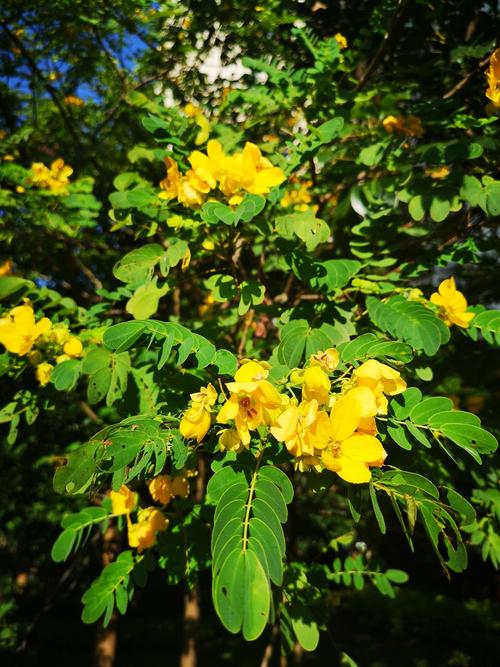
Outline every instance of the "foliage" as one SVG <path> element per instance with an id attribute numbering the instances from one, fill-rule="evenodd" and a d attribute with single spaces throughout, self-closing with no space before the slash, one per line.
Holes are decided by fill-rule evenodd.
<path id="1" fill-rule="evenodd" d="M 315 650 L 332 617 L 328 596 L 360 592 L 367 582 L 390 599 L 409 578 L 387 555 L 401 533 L 410 551 L 434 553 L 446 576 L 466 570 L 469 550 L 498 570 L 500 553 L 495 362 L 500 338 L 498 287 L 490 268 L 498 263 L 498 114 L 493 2 L 470 11 L 446 3 L 362 2 L 358 8 L 277 0 L 251 10 L 260 20 L 248 23 L 250 3 L 120 1 L 109 7 L 91 1 L 82 9 L 62 0 L 48 10 L 42 3 L 6 3 L 1 64 L 0 205 L 0 374 L 6 462 L 16 469 L 16 482 L 43 470 L 35 485 L 48 522 L 54 562 L 74 562 L 96 553 L 109 529 L 118 534 L 119 552 L 93 581 L 85 570 L 82 621 L 110 623 L 116 610 L 125 615 L 137 590 L 159 571 L 168 584 L 198 589 L 210 571 L 213 608 L 223 627 L 249 641 L 279 635 L 283 653 Z M 20 524 L 40 521 L 41 509 L 26 518 L 12 497 L 3 511 L 10 522 L 1 543 L 21 548 Z M 215 79 L 204 65 L 217 54 L 222 60 Z M 14 586 L 2 580 L 1 587 L 15 600 Z M 6 644 L 16 642 L 7 625 Z M 53 492 L 46 480 L 53 470 Z"/>

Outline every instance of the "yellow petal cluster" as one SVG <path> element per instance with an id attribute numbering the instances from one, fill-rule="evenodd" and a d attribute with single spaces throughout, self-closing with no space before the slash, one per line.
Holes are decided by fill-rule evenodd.
<path id="1" fill-rule="evenodd" d="M 161 511 L 152 506 L 143 509 L 139 509 L 137 515 L 137 522 L 133 523 L 131 520 L 130 515 L 135 509 L 137 505 L 137 494 L 132 492 L 126 485 L 122 485 L 118 492 L 112 491 L 110 493 L 113 514 L 118 515 L 125 515 L 127 519 L 128 538 L 129 546 L 137 548 L 139 553 L 155 544 L 157 532 L 166 530 L 168 526 L 168 520 Z"/>
<path id="2" fill-rule="evenodd" d="M 299 211 L 307 211 L 312 200 L 312 196 L 309 191 L 309 188 L 313 185 L 311 180 L 299 182 L 298 188 L 286 191 L 280 202 L 281 206 L 286 208 L 293 207 L 294 210 Z M 293 184 L 294 179 L 290 179 Z"/>
<path id="3" fill-rule="evenodd" d="M 470 321 L 474 318 L 474 313 L 466 312 L 468 304 L 465 296 L 456 288 L 455 279 L 451 277 L 441 282 L 438 288 L 438 292 L 433 293 L 430 298 L 431 303 L 439 307 L 440 316 L 448 326 L 456 325 L 463 328 L 468 328 Z"/>
<path id="4" fill-rule="evenodd" d="M 13 265 L 12 260 L 8 259 L 0 265 L 0 277 L 5 276 L 11 275 L 13 267 Z"/>
<path id="5" fill-rule="evenodd" d="M 276 440 L 283 443 L 296 460 L 297 467 L 301 470 L 327 468 L 349 483 L 364 483 L 371 479 L 371 468 L 382 466 L 387 455 L 381 443 L 377 438 L 376 415 L 387 414 L 388 402 L 387 396 L 393 396 L 405 390 L 406 384 L 398 371 L 376 360 L 369 360 L 353 370 L 350 377 L 344 380 L 345 372 L 341 375 L 341 386 L 335 391 L 336 381 L 330 377 L 339 364 L 339 354 L 333 347 L 312 356 L 306 369 L 294 369 L 289 373 L 288 389 L 300 386 L 301 398 L 282 393 L 269 381 L 269 364 L 252 360 L 243 360 L 232 381 L 226 383 L 228 395 L 215 420 L 227 426 L 218 433 L 220 450 L 238 453 L 249 446 L 252 436 L 258 430 L 260 437 L 266 428 Z M 202 405 L 203 399 L 193 395 L 197 403 Z M 164 500 L 168 497 L 169 487 L 167 483 Z"/>
<path id="6" fill-rule="evenodd" d="M 34 309 L 28 304 L 15 307 L 11 310 L 7 316 L 0 318 L 0 343 L 3 344 L 8 351 L 21 356 L 26 355 L 31 349 L 36 340 L 43 334 L 49 330 L 51 326 L 50 320 L 44 316 L 36 323 Z"/>
<path id="7" fill-rule="evenodd" d="M 85 105 L 85 104 L 84 100 L 77 96 L 73 95 L 66 95 L 63 100 L 64 104 L 68 105 L 69 106 L 74 106 L 81 107 Z"/>
<path id="8" fill-rule="evenodd" d="M 255 430 L 262 425 L 271 425 L 282 405 L 282 399 L 276 388 L 266 379 L 269 372 L 263 365 L 255 361 L 247 361 L 239 368 L 234 377 L 234 382 L 226 383 L 230 396 L 221 408 L 217 417 L 217 422 L 224 424 L 234 421 L 234 428 L 242 446 L 248 448 L 251 438 L 250 432 Z M 224 443 L 229 436 L 225 436 L 220 444 L 224 448 Z"/>
<path id="9" fill-rule="evenodd" d="M 488 70 L 486 72 L 486 76 L 488 87 L 485 93 L 486 97 L 491 100 L 491 101 L 495 107 L 500 107 L 500 47 L 492 53 L 490 57 Z"/>
<path id="10" fill-rule="evenodd" d="M 153 506 L 138 510 L 138 522 L 132 523 L 128 517 L 128 538 L 129 546 L 137 549 L 139 553 L 155 544 L 158 532 L 164 531 L 168 528 L 169 522 L 162 512 Z"/>
<path id="11" fill-rule="evenodd" d="M 52 371 L 54 367 L 53 365 L 47 362 L 41 362 L 36 366 L 35 376 L 41 387 L 45 386 L 49 383 Z"/>
<path id="12" fill-rule="evenodd" d="M 338 44 L 340 48 L 341 49 L 345 49 L 348 47 L 348 43 L 346 37 L 340 33 L 335 33 L 334 38 Z"/>
<path id="13" fill-rule="evenodd" d="M 137 494 L 131 491 L 126 485 L 122 485 L 118 492 L 112 490 L 110 493 L 110 497 L 112 505 L 112 512 L 116 515 L 128 515 L 135 509 L 137 502 Z"/>
<path id="14" fill-rule="evenodd" d="M 151 495 L 154 500 L 166 506 L 175 496 L 187 497 L 189 493 L 189 482 L 185 476 L 174 476 L 166 475 L 159 475 L 154 478 L 147 484 Z"/>
<path id="15" fill-rule="evenodd" d="M 160 197 L 166 199 L 176 199 L 181 203 L 189 207 L 199 207 L 206 199 L 210 192 L 212 197 L 220 191 L 231 206 L 241 202 L 245 193 L 258 194 L 267 194 L 274 187 L 281 184 L 285 179 L 284 172 L 262 156 L 259 148 L 251 142 L 246 143 L 244 149 L 229 156 L 224 153 L 222 146 L 217 140 L 210 140 L 207 145 L 207 152 L 193 151 L 188 159 L 191 167 L 185 175 L 181 175 L 177 164 L 170 156 L 165 159 L 167 175 L 160 183 L 161 192 Z"/>
<path id="16" fill-rule="evenodd" d="M 184 414 L 180 423 L 179 429 L 182 436 L 186 438 L 194 438 L 200 443 L 210 428 L 212 407 L 215 403 L 217 399 L 217 393 L 211 383 L 205 387 L 201 388 L 199 392 L 191 394 L 191 406 Z"/>
<path id="17" fill-rule="evenodd" d="M 389 133 L 398 133 L 407 136 L 415 137 L 419 138 L 423 136 L 424 132 L 421 121 L 417 116 L 411 115 L 406 117 L 390 115 L 383 119 L 382 124 L 385 130 Z"/>
<path id="18" fill-rule="evenodd" d="M 63 158 L 58 158 L 48 167 L 42 163 L 32 163 L 31 167 L 32 175 L 30 180 L 32 184 L 44 189 L 49 189 L 52 193 L 57 195 L 66 194 L 69 183 L 69 177 L 74 172 L 71 166 L 65 164 Z"/>

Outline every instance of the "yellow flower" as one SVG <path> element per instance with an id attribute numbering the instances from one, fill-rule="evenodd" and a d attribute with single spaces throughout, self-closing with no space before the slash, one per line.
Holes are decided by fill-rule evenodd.
<path id="1" fill-rule="evenodd" d="M 232 421 L 243 445 L 248 448 L 251 438 L 250 432 L 263 424 L 270 425 L 282 407 L 281 397 L 276 388 L 267 380 L 268 370 L 260 363 L 253 361 L 245 361 L 235 374 L 235 382 L 225 383 L 232 396 L 224 404 L 218 414 L 217 422 L 226 424 Z"/>
<path id="2" fill-rule="evenodd" d="M 167 529 L 168 525 L 168 521 L 161 511 L 153 507 L 149 507 L 144 509 L 140 509 L 138 513 L 138 523 L 133 523 L 128 519 L 128 541 L 130 547 L 137 548 L 140 554 L 144 549 L 149 548 L 156 543 L 156 533 Z"/>
<path id="3" fill-rule="evenodd" d="M 191 406 L 184 414 L 180 423 L 179 429 L 182 436 L 186 438 L 193 438 L 200 442 L 209 430 L 211 423 L 211 408 L 215 403 L 217 399 L 217 393 L 211 383 L 202 388 L 199 392 L 191 394 Z"/>
<path id="4" fill-rule="evenodd" d="M 16 188 L 15 187 L 17 193 L 22 194 L 25 192 L 25 188 L 23 186 L 17 185 Z"/>
<path id="5" fill-rule="evenodd" d="M 43 362 L 36 367 L 35 375 L 41 387 L 45 386 L 49 383 L 52 371 L 54 367 L 51 363 Z"/>
<path id="6" fill-rule="evenodd" d="M 315 465 L 320 462 L 321 450 L 325 448 L 328 442 L 330 426 L 328 415 L 325 411 L 320 411 L 317 400 L 308 401 L 302 401 L 298 406 L 293 404 L 284 410 L 275 421 L 270 430 L 273 436 L 280 442 L 284 442 L 289 452 L 299 459 L 307 457 L 309 465 Z"/>
<path id="7" fill-rule="evenodd" d="M 312 200 L 312 196 L 307 189 L 312 186 L 312 181 L 307 181 L 299 183 L 299 188 L 294 190 L 290 190 L 286 192 L 280 202 L 281 206 L 285 207 L 289 207 L 293 206 L 294 210 L 301 211 L 307 211 Z"/>
<path id="8" fill-rule="evenodd" d="M 450 169 L 445 165 L 437 168 L 429 168 L 425 169 L 425 175 L 433 179 L 443 179 L 447 177 L 450 173 Z"/>
<path id="9" fill-rule="evenodd" d="M 221 451 L 232 451 L 238 454 L 244 447 L 237 430 L 228 428 L 229 429 L 224 429 L 219 432 L 219 447 Z"/>
<path id="10" fill-rule="evenodd" d="M 200 114 L 200 108 L 192 103 L 187 103 L 184 107 L 183 112 L 184 110 L 185 115 L 190 118 L 194 118 L 199 112 Z"/>
<path id="11" fill-rule="evenodd" d="M 11 275 L 12 274 L 13 264 L 12 260 L 8 259 L 0 265 L 0 277 L 5 276 Z"/>
<path id="12" fill-rule="evenodd" d="M 406 383 L 401 377 L 399 372 L 386 365 L 381 363 L 374 359 L 370 359 L 352 372 L 355 383 L 355 387 L 363 387 L 367 388 L 372 392 L 376 402 L 376 413 L 368 414 L 373 408 L 361 407 L 362 417 L 370 417 L 377 413 L 382 415 L 387 413 L 388 402 L 385 395 L 393 396 L 402 392 L 406 389 Z M 358 400 L 363 402 L 365 406 L 372 405 L 371 399 L 367 393 L 362 394 L 358 392 L 355 396 Z"/>
<path id="13" fill-rule="evenodd" d="M 339 355 L 338 351 L 334 348 L 329 348 L 323 352 L 324 351 L 319 351 L 315 354 L 310 356 L 310 366 L 319 366 L 328 372 L 333 372 L 337 368 L 339 361 Z"/>
<path id="14" fill-rule="evenodd" d="M 5 347 L 10 352 L 23 356 L 30 351 L 37 338 L 50 329 L 51 323 L 49 319 L 45 317 L 41 318 L 38 322 L 35 322 L 35 315 L 31 305 L 27 304 L 13 308 L 7 317 L 0 318 L 0 341 Z"/>
<path id="15" fill-rule="evenodd" d="M 137 494 L 131 491 L 126 485 L 122 485 L 118 492 L 111 490 L 110 493 L 110 497 L 112 505 L 112 512 L 116 515 L 122 515 L 124 514 L 129 515 L 134 509 L 137 503 Z"/>
<path id="16" fill-rule="evenodd" d="M 325 404 L 328 400 L 331 387 L 330 381 L 324 370 L 320 366 L 316 365 L 305 369 L 303 376 L 302 393 L 302 398 L 306 401 L 310 401 L 314 399 L 321 405 Z"/>
<path id="17" fill-rule="evenodd" d="M 63 350 L 64 354 L 65 354 L 72 358 L 77 358 L 81 356 L 83 348 L 82 341 L 78 338 L 73 336 L 69 338 L 69 339 L 64 345 Z"/>
<path id="18" fill-rule="evenodd" d="M 407 117 L 390 115 L 383 119 L 382 124 L 384 128 L 388 133 L 392 133 L 396 132 L 406 136 L 423 137 L 424 131 L 420 120 L 418 117 L 411 115 Z"/>
<path id="19" fill-rule="evenodd" d="M 73 173 L 73 169 L 68 165 L 64 164 L 64 159 L 60 158 L 53 161 L 49 169 L 44 163 L 32 163 L 31 168 L 32 173 L 31 182 L 41 188 L 48 188 L 54 194 L 66 194 L 69 181 L 69 177 Z"/>
<path id="20" fill-rule="evenodd" d="M 186 477 L 182 476 L 171 477 L 170 475 L 158 475 L 147 484 L 151 495 L 154 500 L 165 505 L 169 503 L 172 498 L 178 496 L 186 497 L 189 493 L 189 483 Z"/>
<path id="21" fill-rule="evenodd" d="M 474 313 L 466 312 L 467 306 L 467 301 L 465 297 L 456 287 L 455 281 L 452 277 L 441 282 L 438 288 L 438 292 L 433 293 L 430 298 L 430 302 L 440 307 L 440 316 L 449 327 L 453 324 L 463 328 L 468 328 L 470 322 L 474 317 Z"/>
<path id="22" fill-rule="evenodd" d="M 491 53 L 489 65 L 486 75 L 488 87 L 485 93 L 487 98 L 490 99 L 494 106 L 496 107 L 500 106 L 500 48 Z"/>
<path id="23" fill-rule="evenodd" d="M 16 158 L 12 155 L 10 154 L 6 154 L 1 158 L 5 161 L 14 161 L 15 159 Z"/>
<path id="24" fill-rule="evenodd" d="M 85 105 L 85 102 L 80 97 L 72 95 L 66 95 L 63 100 L 65 105 L 81 107 Z"/>
<path id="25" fill-rule="evenodd" d="M 335 33 L 334 38 L 337 42 L 341 50 L 342 49 L 346 49 L 348 45 L 347 39 L 340 33 Z"/>
<path id="26" fill-rule="evenodd" d="M 321 456 L 324 467 L 336 473 L 344 480 L 351 483 L 367 483 L 371 478 L 370 466 L 377 465 L 386 458 L 386 453 L 380 441 L 372 435 L 361 433 L 357 430 L 361 419 L 361 410 L 359 402 L 349 392 L 335 403 L 330 414 L 330 430 L 328 443 Z"/>

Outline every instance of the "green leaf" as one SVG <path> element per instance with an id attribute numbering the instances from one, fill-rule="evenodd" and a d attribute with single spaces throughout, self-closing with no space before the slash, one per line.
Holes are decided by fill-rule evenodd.
<path id="1" fill-rule="evenodd" d="M 448 215 L 450 211 L 450 201 L 435 195 L 432 199 L 430 209 L 430 215 L 432 219 L 436 222 L 440 222 L 444 220 Z"/>
<path id="2" fill-rule="evenodd" d="M 290 613 L 292 626 L 297 640 L 303 649 L 307 651 L 312 651 L 316 650 L 319 640 L 319 632 L 318 625 L 311 616 L 311 613 L 307 607 L 298 603 L 294 603 L 290 608 L 289 613 Z"/>
<path id="3" fill-rule="evenodd" d="M 255 281 L 244 281 L 239 285 L 240 293 L 240 299 L 238 307 L 238 315 L 243 316 L 249 309 L 252 305 L 258 305 L 264 301 L 266 289 L 264 285 L 262 285 Z"/>
<path id="4" fill-rule="evenodd" d="M 118 280 L 128 284 L 136 284 L 147 281 L 152 277 L 154 268 L 163 256 L 165 252 L 164 248 L 158 244 L 147 244 L 128 253 L 114 265 L 113 274 Z"/>
<path id="5" fill-rule="evenodd" d="M 275 221 L 276 229 L 277 234 L 286 238 L 291 238 L 295 235 L 304 242 L 308 251 L 314 250 L 318 245 L 327 241 L 330 235 L 330 231 L 329 227 L 325 221 L 315 217 L 314 211 L 310 210 L 302 213 L 295 213 L 277 217 Z"/>
<path id="6" fill-rule="evenodd" d="M 429 419 L 434 415 L 440 412 L 450 410 L 453 406 L 451 399 L 444 397 L 426 397 L 418 404 L 413 407 L 410 412 L 409 417 L 413 423 L 421 425 L 426 425 L 429 423 Z"/>
<path id="7" fill-rule="evenodd" d="M 10 276 L 0 277 L 0 300 L 2 300 L 11 297 L 17 301 L 34 287 L 34 283 L 31 281 L 16 277 Z"/>
<path id="8" fill-rule="evenodd" d="M 152 280 L 142 285 L 136 289 L 133 295 L 128 301 L 126 305 L 126 309 L 135 319 L 140 320 L 148 318 L 157 312 L 160 298 L 164 296 L 169 291 L 169 287 L 166 283 L 161 287 L 157 287 L 157 275 Z"/>
<path id="9" fill-rule="evenodd" d="M 382 159 L 388 144 L 380 142 L 364 148 L 360 152 L 357 161 L 361 164 L 369 167 L 374 166 L 379 163 Z"/>
<path id="10" fill-rule="evenodd" d="M 263 631 L 268 619 L 270 604 L 270 593 L 266 574 L 259 560 L 254 552 L 249 550 L 245 551 L 235 549 L 227 557 L 216 580 L 214 602 L 216 610 L 224 626 L 231 632 L 236 633 L 242 630 L 244 638 L 249 641 L 256 639 Z"/>
<path id="11" fill-rule="evenodd" d="M 216 302 L 224 302 L 229 301 L 236 297 L 238 291 L 236 283 L 232 276 L 224 274 L 214 274 L 204 282 L 206 289 L 210 290 L 212 296 Z"/>
<path id="12" fill-rule="evenodd" d="M 313 264 L 315 274 L 311 280 L 312 287 L 316 289 L 321 289 L 325 288 L 327 293 L 343 287 L 348 284 L 351 279 L 361 268 L 361 263 L 356 260 L 328 260 L 323 262 L 317 262 Z"/>
<path id="13" fill-rule="evenodd" d="M 442 344 L 448 342 L 450 335 L 449 328 L 437 317 L 435 313 L 420 303 L 413 301 L 409 301 L 398 295 L 390 298 L 386 301 L 381 301 L 372 296 L 368 296 L 366 302 L 369 315 L 373 323 L 383 331 L 400 340 L 409 344 L 416 350 L 423 350 L 427 356 L 433 356 Z"/>
<path id="14" fill-rule="evenodd" d="M 384 534 L 386 533 L 386 526 L 384 517 L 379 505 L 375 488 L 372 481 L 370 481 L 369 488 L 369 492 L 376 519 L 381 533 Z"/>
<path id="15" fill-rule="evenodd" d="M 73 495 L 83 493 L 88 489 L 97 470 L 98 465 L 96 456 L 101 444 L 92 442 L 80 446 L 66 456 L 66 460 L 65 464 L 57 468 L 54 476 L 53 485 L 55 492 L 62 494 L 71 494 Z"/>
<path id="16" fill-rule="evenodd" d="M 344 119 L 341 117 L 336 117 L 325 122 L 315 128 L 311 126 L 311 132 L 323 143 L 329 143 L 339 134 L 343 127 L 344 123 Z"/>
<path id="17" fill-rule="evenodd" d="M 67 360 L 56 365 L 51 374 L 50 381 L 58 391 L 70 391 L 76 387 L 82 368 L 82 362 L 79 360 L 73 359 L 71 360 Z"/>

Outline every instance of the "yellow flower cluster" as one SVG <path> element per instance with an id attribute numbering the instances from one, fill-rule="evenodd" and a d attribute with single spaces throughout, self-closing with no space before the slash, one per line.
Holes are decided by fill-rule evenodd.
<path id="1" fill-rule="evenodd" d="M 348 43 L 346 37 L 340 33 L 335 33 L 334 38 L 338 44 L 341 50 L 342 49 L 346 49 L 348 45 Z"/>
<path id="2" fill-rule="evenodd" d="M 32 305 L 27 302 L 10 310 L 8 314 L 0 318 L 0 342 L 10 352 L 19 356 L 28 355 L 29 362 L 36 367 L 35 375 L 41 387 L 48 384 L 54 365 L 44 360 L 44 355 L 51 357 L 58 363 L 73 358 L 77 358 L 81 356 L 83 349 L 82 343 L 78 337 L 72 335 L 65 324 L 52 325 L 48 317 L 42 317 L 37 323 Z M 36 350 L 31 349 L 36 346 Z"/>
<path id="3" fill-rule="evenodd" d="M 343 373 L 338 392 L 332 392 L 332 380 L 330 376 L 337 368 L 339 356 L 334 347 L 310 357 L 308 368 L 291 372 L 289 387 L 301 386 L 301 399 L 280 392 L 268 379 L 269 364 L 246 360 L 237 371 L 233 382 L 226 383 L 228 394 L 216 417 L 217 422 L 229 426 L 219 432 L 219 445 L 222 450 L 238 452 L 249 447 L 252 435 L 258 430 L 260 437 L 264 426 L 296 458 L 298 469 L 325 468 L 336 473 L 347 482 L 364 483 L 371 479 L 370 467 L 382 466 L 387 454 L 377 437 L 375 415 L 386 415 L 388 408 L 388 397 L 405 391 L 406 385 L 398 371 L 375 360 L 370 360 L 353 370 L 348 380 Z M 212 423 L 211 412 L 216 400 L 215 389 L 210 385 L 199 393 L 181 421 L 181 433 L 186 437 L 194 438 L 199 442 L 204 438 Z M 201 396 L 210 396 L 210 406 Z"/>
<path id="4" fill-rule="evenodd" d="M 57 195 L 66 194 L 69 183 L 69 177 L 74 172 L 71 166 L 65 164 L 63 159 L 59 158 L 52 162 L 49 168 L 44 163 L 32 163 L 31 168 L 32 174 L 31 179 L 31 183 L 43 189 L 49 189 L 52 193 Z"/>
<path id="5" fill-rule="evenodd" d="M 153 506 L 137 509 L 137 522 L 132 522 L 130 515 L 136 509 L 138 500 L 137 494 L 132 492 L 126 485 L 122 485 L 118 492 L 110 491 L 113 515 L 125 515 L 127 519 L 128 541 L 130 547 L 137 548 L 139 553 L 155 544 L 157 533 L 168 528 L 169 522 L 161 510 Z M 149 491 L 153 499 L 165 506 L 176 496 L 186 497 L 189 493 L 189 482 L 185 476 L 174 477 L 167 475 L 159 475 L 148 482 Z"/>
<path id="6" fill-rule="evenodd" d="M 77 96 L 73 95 L 66 95 L 63 100 L 65 105 L 71 106 L 83 107 L 85 104 L 84 100 Z"/>
<path id="7" fill-rule="evenodd" d="M 407 117 L 390 115 L 383 119 L 382 124 L 386 132 L 393 134 L 395 132 L 407 136 L 415 137 L 419 138 L 423 136 L 424 132 L 420 119 L 413 115 Z"/>
<path id="8" fill-rule="evenodd" d="M 430 298 L 430 302 L 439 307 L 439 312 L 441 317 L 448 326 L 456 325 L 463 328 L 468 328 L 470 321 L 474 318 L 475 314 L 471 312 L 467 312 L 468 303 L 465 297 L 456 287 L 454 278 L 450 277 L 439 284 L 438 291 L 433 293 Z"/>
<path id="9" fill-rule="evenodd" d="M 488 99 L 490 99 L 494 107 L 500 107 L 500 48 L 494 51 L 491 55 L 488 69 L 486 72 L 488 87 L 485 94 Z"/>
<path id="10" fill-rule="evenodd" d="M 167 177 L 160 182 L 161 192 L 159 196 L 164 199 L 176 199 L 181 203 L 190 207 L 201 206 L 210 192 L 213 197 L 218 189 L 224 196 L 230 205 L 237 205 L 242 201 L 244 193 L 259 194 L 267 194 L 273 187 L 281 184 L 285 179 L 285 174 L 280 168 L 273 166 L 271 162 L 261 154 L 260 149 L 253 143 L 247 142 L 243 150 L 230 156 L 225 154 L 221 145 L 217 140 L 210 140 L 207 145 L 207 154 L 194 150 L 188 158 L 191 168 L 185 175 L 181 175 L 177 163 L 170 157 L 165 158 Z"/>
<path id="11" fill-rule="evenodd" d="M 298 188 L 291 190 L 287 190 L 280 202 L 281 206 L 286 208 L 291 207 L 298 211 L 307 211 L 312 200 L 312 196 L 309 191 L 309 188 L 313 185 L 311 180 L 299 182 Z M 290 179 L 291 183 L 297 182 L 294 178 Z"/>

